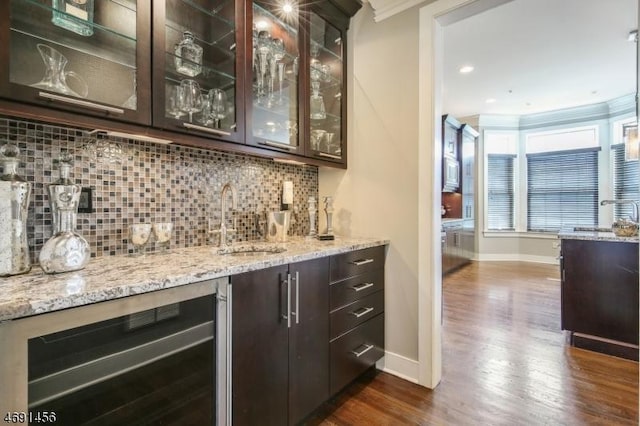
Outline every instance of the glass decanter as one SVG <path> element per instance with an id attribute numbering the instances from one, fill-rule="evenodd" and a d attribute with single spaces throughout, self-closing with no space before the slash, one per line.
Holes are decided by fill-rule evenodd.
<path id="1" fill-rule="evenodd" d="M 81 185 L 73 184 L 70 178 L 70 173 L 73 162 L 71 155 L 67 153 L 62 153 L 58 161 L 60 172 L 60 178 L 54 183 L 48 186 L 48 192 L 53 220 L 53 235 L 44 245 L 39 256 L 40 265 L 45 273 L 59 273 L 79 270 L 84 268 L 90 259 L 90 248 L 88 243 L 76 230 L 78 205 L 81 192 Z"/>
<path id="2" fill-rule="evenodd" d="M 0 148 L 0 160 L 3 166 L 3 173 L 0 177 L 0 276 L 15 275 L 30 272 L 31 266 L 27 237 L 27 220 L 29 200 L 31 191 L 31 184 L 17 174 L 19 150 L 15 145 L 7 144 Z"/>
<path id="3" fill-rule="evenodd" d="M 202 72 L 202 66 L 203 48 L 195 43 L 195 36 L 189 31 L 184 31 L 182 40 L 176 45 L 174 58 L 176 71 L 184 75 L 192 77 L 196 76 Z"/>

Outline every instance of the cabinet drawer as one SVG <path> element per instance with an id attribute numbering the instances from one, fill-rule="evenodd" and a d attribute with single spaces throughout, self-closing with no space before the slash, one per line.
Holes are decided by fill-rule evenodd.
<path id="1" fill-rule="evenodd" d="M 384 287 L 384 269 L 379 269 L 339 282 L 330 285 L 330 309 L 333 310 L 349 304 L 364 297 L 383 289 Z"/>
<path id="2" fill-rule="evenodd" d="M 338 281 L 347 278 L 369 271 L 382 268 L 384 266 L 385 254 L 385 246 L 381 246 L 355 251 L 333 256 L 331 257 L 330 270 L 330 274 L 331 282 Z"/>
<path id="3" fill-rule="evenodd" d="M 379 359 L 384 355 L 384 314 L 381 314 L 360 325 L 348 333 L 342 336 L 331 343 L 331 361 L 330 370 L 331 394 L 335 394 L 374 364 Z"/>
<path id="4" fill-rule="evenodd" d="M 347 331 L 381 313 L 384 311 L 384 291 L 378 291 L 355 302 L 331 313 L 330 318 L 330 331 L 331 339 L 334 339 Z"/>

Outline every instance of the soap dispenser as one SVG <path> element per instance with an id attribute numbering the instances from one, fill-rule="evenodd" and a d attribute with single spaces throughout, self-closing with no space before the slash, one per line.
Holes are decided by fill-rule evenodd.
<path id="1" fill-rule="evenodd" d="M 10 276 L 30 272 L 31 266 L 27 237 L 27 220 L 29 200 L 31 192 L 31 184 L 17 174 L 19 151 L 18 147 L 12 144 L 6 144 L 0 148 L 0 161 L 3 166 L 3 173 L 0 177 L 0 276 Z"/>
<path id="2" fill-rule="evenodd" d="M 81 185 L 73 184 L 70 178 L 70 173 L 73 162 L 71 155 L 63 152 L 57 162 L 60 170 L 60 178 L 54 183 L 48 186 L 49 200 L 53 217 L 53 235 L 44 245 L 40 253 L 39 260 L 41 266 L 45 273 L 59 273 L 79 270 L 84 268 L 90 259 L 90 248 L 88 243 L 76 230 L 78 205 L 81 193 Z"/>

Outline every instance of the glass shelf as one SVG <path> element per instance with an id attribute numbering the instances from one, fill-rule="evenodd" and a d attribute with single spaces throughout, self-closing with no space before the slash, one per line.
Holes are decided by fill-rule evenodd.
<path id="1" fill-rule="evenodd" d="M 112 28 L 93 22 L 94 34 L 90 37 L 84 37 L 51 23 L 52 8 L 44 4 L 31 0 L 12 0 L 11 19 L 11 28 L 12 34 L 19 34 L 24 37 L 28 37 L 38 41 L 66 48 L 83 54 L 92 56 L 112 62 L 130 68 L 135 68 L 136 60 L 136 42 L 135 31 L 136 13 L 135 8 L 122 7 L 121 2 L 110 1 L 110 5 L 115 5 L 129 15 L 130 20 L 133 20 L 133 34 L 116 31 Z M 15 42 L 12 35 L 12 44 Z"/>
<path id="2" fill-rule="evenodd" d="M 232 29 L 227 31 L 220 36 L 212 40 L 203 39 L 201 34 L 194 34 L 196 40 L 198 44 L 212 47 L 217 51 L 229 57 L 235 57 L 235 30 Z M 168 29 L 167 38 L 170 40 L 174 40 L 179 41 L 184 31 L 192 31 L 188 26 L 180 26 L 173 22 L 167 21 L 166 28 Z"/>
<path id="3" fill-rule="evenodd" d="M 219 6 L 212 10 L 207 9 L 197 4 L 191 0 L 181 0 L 183 4 L 187 5 L 199 12 L 214 19 L 218 22 L 226 25 L 228 29 L 235 30 L 235 22 L 224 17 L 219 15 L 219 11 L 223 9 L 226 6 L 234 6 L 234 0 L 228 0 L 221 2 Z"/>
<path id="4" fill-rule="evenodd" d="M 287 32 L 293 36 L 297 36 L 298 32 L 297 28 L 293 26 L 271 12 L 258 4 L 254 2 L 253 4 L 254 12 L 254 23 L 255 25 L 256 15 L 258 14 L 263 16 L 270 20 L 278 26 L 284 28 Z M 295 22 L 297 26 L 297 19 L 296 18 Z"/>
<path id="5" fill-rule="evenodd" d="M 213 78 L 228 80 L 222 84 L 230 84 L 235 83 L 237 77 L 219 70 L 221 68 L 234 64 L 235 58 L 233 58 L 221 64 L 216 64 L 215 68 L 207 64 L 207 62 L 202 64 L 202 72 L 196 76 L 192 77 L 179 73 L 175 70 L 174 63 L 176 55 L 172 53 L 166 52 L 166 64 L 167 66 L 166 73 L 174 78 L 179 80 L 182 79 L 190 78 L 200 82 L 204 82 Z M 184 58 L 183 61 L 188 62 Z"/>

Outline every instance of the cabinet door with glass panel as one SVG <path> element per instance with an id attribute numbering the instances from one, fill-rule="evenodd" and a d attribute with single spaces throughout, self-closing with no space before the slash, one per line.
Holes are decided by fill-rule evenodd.
<path id="1" fill-rule="evenodd" d="M 150 49 L 150 1 L 121 0 L 8 0 L 0 3 L 0 42 L 4 48 L 0 51 L 0 96 L 7 99 L 44 105 L 50 108 L 76 112 L 119 120 L 147 124 L 151 123 L 150 98 L 150 69 L 148 57 Z"/>
<path id="2" fill-rule="evenodd" d="M 341 163 L 346 162 L 346 153 L 343 144 L 346 135 L 344 125 L 346 121 L 344 103 L 344 43 L 343 32 L 315 11 L 309 11 L 309 35 L 308 44 L 309 60 L 308 65 L 309 83 L 308 109 L 309 133 L 307 149 L 307 155 Z"/>
<path id="3" fill-rule="evenodd" d="M 241 13 L 241 3 L 234 0 L 169 0 L 153 2 L 154 30 L 153 72 L 154 90 L 154 102 L 153 121 L 156 126 L 229 141 L 241 142 L 243 138 L 243 126 L 238 126 L 243 120 L 242 85 L 238 83 L 238 73 L 242 50 L 237 43 L 237 21 Z"/>
<path id="4" fill-rule="evenodd" d="M 268 2 L 254 1 L 248 11 L 247 40 L 250 51 L 246 84 L 248 108 L 247 131 L 247 143 L 291 153 L 303 153 L 299 143 L 300 101 L 300 48 L 298 3 L 285 1 L 281 2 Z"/>

